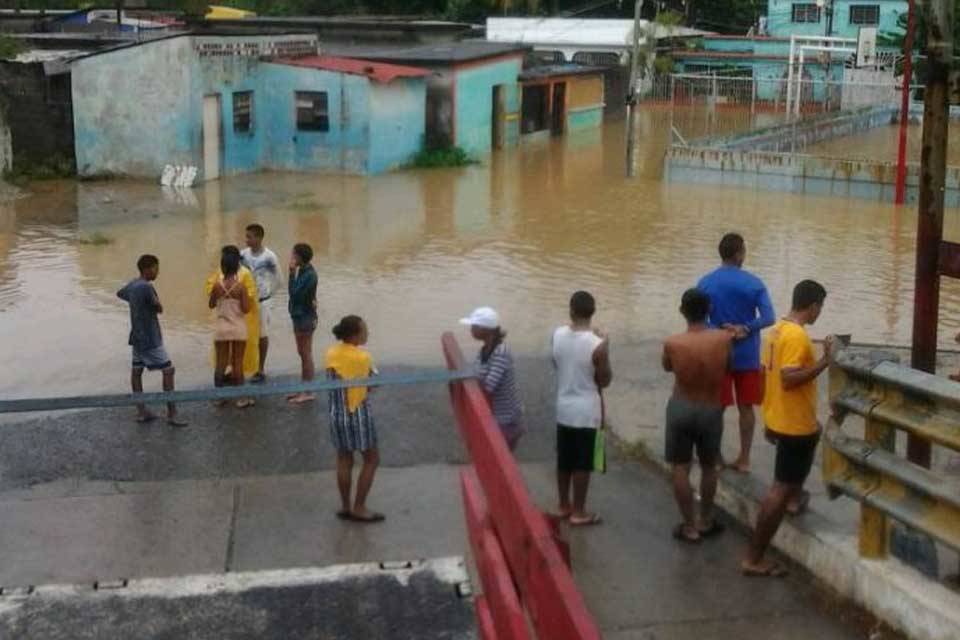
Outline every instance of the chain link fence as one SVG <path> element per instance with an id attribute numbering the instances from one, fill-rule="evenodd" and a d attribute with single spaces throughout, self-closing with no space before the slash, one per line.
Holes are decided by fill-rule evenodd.
<path id="1" fill-rule="evenodd" d="M 898 82 L 846 82 L 800 78 L 789 85 L 785 77 L 755 77 L 751 75 L 672 74 L 655 76 L 641 100 L 648 105 L 665 105 L 670 108 L 671 144 L 689 145 L 692 140 L 709 136 L 738 134 L 786 123 L 799 123 L 831 113 L 871 106 L 900 106 L 901 90 Z M 805 143 L 799 138 L 793 149 L 802 151 Z"/>

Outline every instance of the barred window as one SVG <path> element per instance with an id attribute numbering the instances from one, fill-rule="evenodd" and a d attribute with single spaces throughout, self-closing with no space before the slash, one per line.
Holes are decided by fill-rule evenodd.
<path id="1" fill-rule="evenodd" d="M 879 25 L 880 10 L 878 5 L 850 5 L 849 24 L 873 26 Z"/>
<path id="2" fill-rule="evenodd" d="M 792 22 L 797 23 L 820 23 L 820 9 L 816 4 L 810 3 L 792 4 Z"/>
<path id="3" fill-rule="evenodd" d="M 296 116 L 297 129 L 304 131 L 319 131 L 324 132 L 329 131 L 328 92 L 295 92 Z"/>
<path id="4" fill-rule="evenodd" d="M 247 133 L 252 131 L 253 125 L 253 91 L 233 92 L 233 123 L 234 131 L 238 133 Z"/>
<path id="5" fill-rule="evenodd" d="M 612 52 L 577 52 L 573 57 L 573 62 L 577 64 L 593 66 L 620 66 L 620 56 Z"/>

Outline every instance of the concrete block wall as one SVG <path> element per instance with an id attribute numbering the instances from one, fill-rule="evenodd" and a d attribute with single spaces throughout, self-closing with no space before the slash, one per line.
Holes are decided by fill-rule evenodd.
<path id="1" fill-rule="evenodd" d="M 493 86 L 504 85 L 506 108 L 505 138 L 508 145 L 516 144 L 519 139 L 519 119 L 509 117 L 520 111 L 520 87 L 517 79 L 522 69 L 522 55 L 517 55 L 497 61 L 457 68 L 455 79 L 454 129 L 455 133 L 455 144 L 472 155 L 482 155 L 490 152 L 492 147 L 493 103 Z"/>

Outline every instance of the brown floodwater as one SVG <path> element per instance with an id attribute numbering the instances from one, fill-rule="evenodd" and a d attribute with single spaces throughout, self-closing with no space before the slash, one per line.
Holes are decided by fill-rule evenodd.
<path id="1" fill-rule="evenodd" d="M 682 326 L 676 310 L 681 292 L 717 263 L 716 244 L 723 232 L 737 229 L 748 239 L 748 267 L 765 279 L 779 312 L 786 310 L 792 285 L 802 278 L 818 278 L 830 291 L 826 310 L 814 333 L 843 332 L 865 341 L 904 343 L 910 340 L 915 212 L 883 203 L 662 182 L 659 176 L 671 116 L 655 108 L 641 113 L 637 179 L 624 178 L 622 122 L 613 122 L 591 133 L 531 142 L 467 168 L 406 171 L 371 178 L 268 173 L 231 178 L 175 194 L 145 182 L 41 182 L 17 197 L 0 201 L 0 395 L 10 397 L 126 389 L 129 363 L 127 308 L 114 294 L 134 274 L 138 255 L 155 252 L 162 261 L 158 289 L 165 306 L 161 325 L 181 383 L 206 384 L 211 378 L 207 355 L 212 330 L 202 286 L 224 244 L 242 242 L 244 226 L 256 220 L 267 228 L 266 243 L 285 260 L 291 246 L 301 240 L 314 246 L 319 277 L 320 328 L 316 341 L 317 357 L 332 339 L 328 329 L 345 313 L 360 313 L 371 327 L 370 349 L 382 364 L 440 365 L 439 335 L 450 328 L 467 337 L 456 321 L 479 304 L 499 308 L 514 351 L 528 355 L 545 354 L 551 327 L 565 320 L 568 296 L 577 288 L 592 290 L 599 302 L 598 322 L 617 340 L 657 340 Z M 278 298 L 268 370 L 280 373 L 298 370 L 284 293 Z M 960 286 L 944 285 L 941 344 L 949 344 L 960 321 Z M 947 236 L 960 237 L 955 211 L 948 213 Z"/>
<path id="2" fill-rule="evenodd" d="M 899 128 L 896 124 L 871 129 L 856 135 L 839 137 L 808 146 L 803 152 L 807 154 L 891 162 L 896 162 L 899 143 Z M 908 161 L 919 162 L 922 143 L 922 126 L 917 123 L 907 126 L 907 149 Z M 960 143 L 951 139 L 947 149 L 947 165 L 960 165 Z"/>

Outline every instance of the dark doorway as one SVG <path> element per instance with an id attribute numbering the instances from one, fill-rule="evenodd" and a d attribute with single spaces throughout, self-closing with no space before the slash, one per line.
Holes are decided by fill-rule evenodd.
<path id="1" fill-rule="evenodd" d="M 566 105 L 565 92 L 566 94 L 566 83 L 561 82 L 553 85 L 552 105 L 551 112 L 552 117 L 551 124 L 551 130 L 554 135 L 562 135 L 565 129 Z"/>
<path id="2" fill-rule="evenodd" d="M 505 142 L 505 132 L 506 110 L 504 85 L 497 85 L 493 87 L 492 96 L 492 125 L 491 129 L 492 139 L 492 149 L 503 149 Z"/>
<path id="3" fill-rule="evenodd" d="M 549 109 L 547 85 L 528 85 L 522 87 L 522 105 L 521 110 L 522 114 L 521 133 L 528 134 L 548 128 L 548 117 Z"/>

